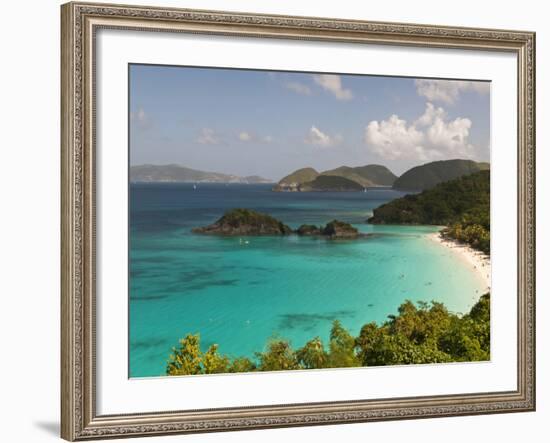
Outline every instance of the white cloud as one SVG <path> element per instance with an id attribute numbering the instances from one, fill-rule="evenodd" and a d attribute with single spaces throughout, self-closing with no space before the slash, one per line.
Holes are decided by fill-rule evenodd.
<path id="1" fill-rule="evenodd" d="M 435 107 L 432 103 L 428 102 L 426 104 L 426 108 L 423 114 L 415 121 L 415 126 L 427 126 L 431 124 L 434 120 L 441 119 L 446 119 L 446 114 L 445 110 L 441 107 Z"/>
<path id="2" fill-rule="evenodd" d="M 344 89 L 342 85 L 341 78 L 339 75 L 320 74 L 318 75 L 313 75 L 313 81 L 324 89 L 331 93 L 339 100 L 349 100 L 353 98 L 352 90 L 348 89 Z"/>
<path id="3" fill-rule="evenodd" d="M 238 136 L 239 140 L 242 141 L 247 142 L 252 140 L 253 138 L 251 134 L 249 132 L 243 131 L 244 132 L 240 132 Z"/>
<path id="4" fill-rule="evenodd" d="M 309 131 L 309 132 L 304 140 L 305 143 L 322 147 L 328 147 L 333 146 L 341 142 L 341 136 L 338 135 L 333 137 L 323 132 L 315 126 L 312 126 Z"/>
<path id="5" fill-rule="evenodd" d="M 410 124 L 396 115 L 392 115 L 389 119 L 381 121 L 371 121 L 365 129 L 364 141 L 378 155 L 386 160 L 407 159 L 426 161 L 436 160 L 443 157 L 447 158 L 452 157 L 469 158 L 473 156 L 475 149 L 468 139 L 472 122 L 467 118 L 457 118 L 453 120 L 449 120 L 447 115 L 443 108 L 427 103 L 425 112 L 416 120 Z"/>
<path id="6" fill-rule="evenodd" d="M 236 141 L 246 144 L 253 143 L 260 144 L 266 144 L 274 142 L 274 137 L 270 135 L 260 135 L 253 131 L 247 130 L 236 131 L 231 133 L 221 133 L 211 128 L 203 127 L 199 132 L 195 141 L 200 144 L 207 145 L 225 145 L 234 143 Z"/>
<path id="7" fill-rule="evenodd" d="M 417 92 L 420 96 L 424 96 L 430 101 L 436 101 L 443 102 L 447 104 L 454 104 L 459 98 L 461 92 L 474 91 L 480 94 L 485 94 L 489 92 L 490 88 L 490 83 L 488 82 L 459 81 L 451 80 L 435 80 L 417 79 L 415 82 Z"/>
<path id="8" fill-rule="evenodd" d="M 197 142 L 201 144 L 209 144 L 213 145 L 218 144 L 220 143 L 220 139 L 219 137 L 213 129 L 207 128 L 202 128 L 197 139 Z"/>
<path id="9" fill-rule="evenodd" d="M 310 87 L 302 83 L 292 81 L 284 83 L 286 84 L 283 85 L 288 89 L 298 94 L 303 95 L 311 95 L 312 91 L 311 91 Z"/>
<path id="10" fill-rule="evenodd" d="M 267 143 L 271 143 L 273 141 L 273 137 L 270 135 L 261 136 L 256 134 L 256 133 L 249 131 L 242 131 L 237 134 L 237 136 L 238 140 L 244 143 L 253 142 Z"/>
<path id="11" fill-rule="evenodd" d="M 423 134 L 412 125 L 408 127 L 406 121 L 401 119 L 396 115 L 392 115 L 389 119 L 380 122 L 376 121 L 371 121 L 365 129 L 365 140 L 375 153 L 384 158 L 389 160 L 417 156 L 424 156 L 423 152 L 424 148 L 421 145 Z"/>

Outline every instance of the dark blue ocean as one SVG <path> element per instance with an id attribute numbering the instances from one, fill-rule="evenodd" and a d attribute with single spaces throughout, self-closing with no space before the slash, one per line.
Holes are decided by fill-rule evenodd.
<path id="1" fill-rule="evenodd" d="M 213 343 L 218 343 L 220 352 L 228 355 L 253 357 L 255 352 L 262 351 L 270 337 L 288 338 L 296 348 L 317 335 L 327 341 L 332 320 L 338 319 L 355 335 L 364 323 L 372 321 L 383 322 L 405 299 L 443 302 L 453 311 L 466 312 L 484 290 L 483 280 L 452 251 L 428 239 L 426 235 L 438 229 L 431 226 L 373 226 L 365 223 L 373 208 L 404 194 L 391 190 L 374 190 L 366 192 L 312 193 L 279 193 L 270 191 L 273 185 L 199 184 L 195 190 L 192 184 L 168 184 L 130 184 L 130 376 L 135 377 L 163 375 L 171 348 L 188 333 L 199 333 L 204 350 Z M 363 232 L 379 235 L 355 241 L 332 241 L 318 238 L 282 237 L 216 237 L 190 233 L 192 228 L 213 223 L 227 210 L 236 207 L 250 208 L 270 214 L 294 228 L 304 223 L 321 225 L 335 218 L 351 223 Z"/>

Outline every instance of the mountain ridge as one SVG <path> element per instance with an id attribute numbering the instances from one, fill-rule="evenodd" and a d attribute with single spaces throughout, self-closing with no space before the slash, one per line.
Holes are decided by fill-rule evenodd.
<path id="1" fill-rule="evenodd" d="M 355 181 L 364 187 L 379 186 L 392 186 L 394 182 L 398 177 L 394 174 L 385 166 L 376 164 L 368 164 L 368 165 L 356 167 L 342 166 L 334 169 L 321 172 L 321 175 L 334 175 L 343 177 Z"/>
<path id="2" fill-rule="evenodd" d="M 369 187 L 380 187 L 391 186 L 397 177 L 386 166 L 375 164 L 370 164 L 357 167 L 343 166 L 320 172 L 311 167 L 307 167 L 296 170 L 281 179 L 272 190 L 277 192 L 286 191 L 300 192 L 323 191 L 359 191 Z"/>
<path id="3" fill-rule="evenodd" d="M 257 175 L 245 176 L 241 176 L 216 172 L 205 171 L 189 168 L 185 166 L 176 164 L 157 165 L 149 164 L 130 166 L 130 181 L 134 182 L 153 183 L 157 182 L 170 183 L 249 183 L 253 184 L 262 183 L 273 183 L 273 180 L 266 179 Z"/>
<path id="4" fill-rule="evenodd" d="M 445 160 L 435 161 L 416 166 L 408 170 L 395 180 L 393 184 L 393 189 L 404 191 L 421 191 L 433 188 L 440 183 L 456 179 L 462 176 L 469 175 L 480 171 L 489 169 L 489 163 L 483 162 L 476 162 L 472 160 L 455 159 Z"/>
<path id="5" fill-rule="evenodd" d="M 311 167 L 306 167 L 295 170 L 278 181 L 271 190 L 278 192 L 286 191 L 305 192 L 332 191 L 360 191 L 365 188 L 374 187 L 392 187 L 396 190 L 405 191 L 421 191 L 433 188 L 437 184 L 475 173 L 490 168 L 489 163 L 460 159 L 452 159 L 430 162 L 410 168 L 398 177 L 383 165 L 375 164 L 353 167 L 344 165 L 339 167 L 319 172 Z M 130 181 L 148 183 L 236 183 L 249 184 L 272 183 L 275 181 L 256 175 L 244 176 L 217 172 L 199 170 L 176 164 L 157 165 L 153 164 L 143 164 L 130 167 Z"/>

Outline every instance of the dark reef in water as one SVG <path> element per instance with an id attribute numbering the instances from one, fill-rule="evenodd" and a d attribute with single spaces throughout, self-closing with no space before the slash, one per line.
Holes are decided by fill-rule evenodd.
<path id="1" fill-rule="evenodd" d="M 339 220 L 334 220 L 328 223 L 324 227 L 305 224 L 300 226 L 297 230 L 293 230 L 288 226 L 271 216 L 249 209 L 238 208 L 228 211 L 218 220 L 214 223 L 210 225 L 193 229 L 193 233 L 235 236 L 283 235 L 295 234 L 301 236 L 311 236 L 324 237 L 330 239 L 354 239 L 367 236 L 361 233 L 350 224 Z"/>

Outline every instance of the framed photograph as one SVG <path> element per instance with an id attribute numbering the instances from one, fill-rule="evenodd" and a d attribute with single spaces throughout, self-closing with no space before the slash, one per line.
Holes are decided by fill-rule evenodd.
<path id="1" fill-rule="evenodd" d="M 530 32 L 82 3 L 63 4 L 62 13 L 62 437 L 69 440 L 219 431 L 527 411 L 535 410 L 535 34 Z"/>

